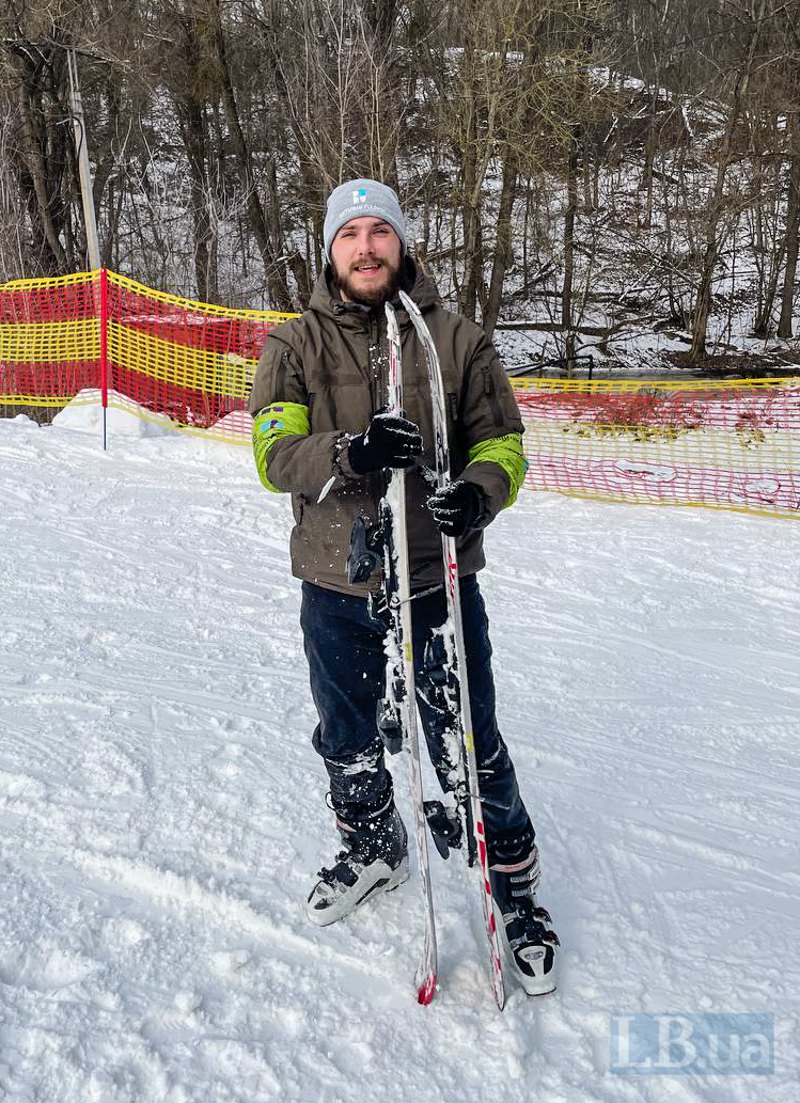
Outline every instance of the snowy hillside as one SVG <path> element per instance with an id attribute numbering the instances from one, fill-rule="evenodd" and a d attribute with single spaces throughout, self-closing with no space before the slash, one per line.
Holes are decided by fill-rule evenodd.
<path id="1" fill-rule="evenodd" d="M 416 879 L 350 920 L 321 932 L 306 924 L 301 905 L 314 871 L 331 856 L 334 841 L 322 770 L 309 743 L 314 721 L 298 627 L 299 588 L 288 572 L 289 503 L 262 491 L 247 449 L 112 429 L 109 452 L 63 417 L 44 429 L 23 418 L 0 420 L 0 717 L 0 1095 L 6 1103 L 345 1103 L 356 1101 L 611 1103 L 791 1103 L 798 1085 L 800 730 L 800 524 L 707 511 L 600 505 L 528 492 L 487 534 L 491 566 L 482 577 L 493 633 L 502 726 L 538 829 L 544 869 L 542 900 L 551 910 L 564 947 L 559 991 L 536 1001 L 513 989 L 504 1014 L 496 1012 L 486 976 L 477 893 L 457 863 L 436 861 L 433 883 L 441 926 L 441 991 L 429 1009 L 414 1004 L 412 984 L 422 932 Z M 640 1012 L 767 1012 L 775 1015 L 775 1070 L 773 1076 L 617 1076 L 610 1071 L 610 1017 Z"/>

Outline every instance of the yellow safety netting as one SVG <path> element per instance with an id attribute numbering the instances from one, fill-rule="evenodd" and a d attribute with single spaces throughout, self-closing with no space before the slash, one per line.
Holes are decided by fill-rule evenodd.
<path id="1" fill-rule="evenodd" d="M 526 431 L 527 487 L 604 500 L 712 506 L 789 517 L 800 517 L 800 380 L 788 378 L 726 381 L 513 379 Z M 252 425 L 245 408 L 258 358 L 269 330 L 292 315 L 263 311 L 231 309 L 164 293 L 112 272 L 98 271 L 48 279 L 18 280 L 0 286 L 0 407 L 62 407 L 69 403 L 97 402 L 123 407 L 148 420 L 167 420 L 181 430 L 248 445 Z"/>

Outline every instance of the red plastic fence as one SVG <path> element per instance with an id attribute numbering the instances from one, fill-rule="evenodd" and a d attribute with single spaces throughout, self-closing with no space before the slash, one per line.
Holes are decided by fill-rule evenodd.
<path id="1" fill-rule="evenodd" d="M 712 383 L 701 382 L 513 380 L 526 428 L 527 487 L 607 500 L 723 507 L 790 517 L 800 517 L 800 380 L 785 378 Z M 0 406 L 52 407 L 94 402 L 125 407 L 140 417 L 163 420 L 178 428 L 237 443 L 248 444 L 252 425 L 245 408 L 256 364 L 268 331 L 288 315 L 254 311 L 237 311 L 164 294 L 113 273 L 104 271 L 0 285 Z"/>

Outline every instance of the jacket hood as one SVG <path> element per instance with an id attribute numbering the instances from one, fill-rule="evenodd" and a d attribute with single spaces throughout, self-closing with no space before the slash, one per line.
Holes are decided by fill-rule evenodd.
<path id="1" fill-rule="evenodd" d="M 369 307 L 362 304 L 343 302 L 338 291 L 333 285 L 333 273 L 330 265 L 326 264 L 322 274 L 316 279 L 309 305 L 309 311 L 332 318 L 340 325 L 353 324 L 359 326 L 377 313 L 383 314 L 383 307 Z M 401 266 L 400 286 L 417 304 L 423 313 L 440 302 L 440 296 L 434 283 L 409 256 L 404 256 Z M 401 324 L 408 319 L 399 299 L 395 299 L 393 304 L 401 316 Z"/>

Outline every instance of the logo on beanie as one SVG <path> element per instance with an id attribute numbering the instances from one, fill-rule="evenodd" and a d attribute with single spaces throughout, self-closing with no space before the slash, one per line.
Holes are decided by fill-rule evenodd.
<path id="1" fill-rule="evenodd" d="M 361 189 L 353 190 L 352 197 L 353 204 L 362 204 L 366 203 L 367 197 L 367 192 L 365 188 L 359 188 Z"/>

